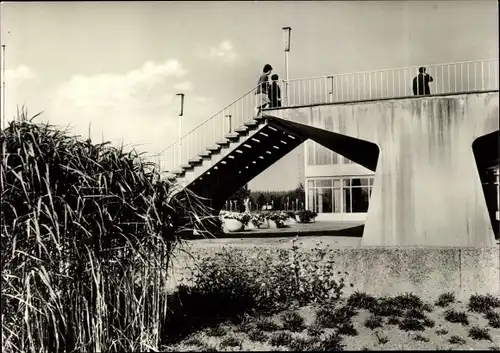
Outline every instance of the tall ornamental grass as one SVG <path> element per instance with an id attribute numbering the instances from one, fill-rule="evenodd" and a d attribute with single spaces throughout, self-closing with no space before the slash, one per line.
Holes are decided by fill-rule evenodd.
<path id="1" fill-rule="evenodd" d="M 40 125 L 22 118 L 20 123 L 13 123 L 1 133 L 2 162 L 0 172 L 1 202 L 1 290 L 2 352 L 94 352 L 155 351 L 162 343 L 167 307 L 165 286 L 169 262 L 175 248 L 179 246 L 182 230 L 190 228 L 204 210 L 200 200 L 186 192 L 178 192 L 172 197 L 176 184 L 159 180 L 159 172 L 134 151 L 128 152 L 107 144 L 93 144 L 75 137 L 50 125 Z"/>

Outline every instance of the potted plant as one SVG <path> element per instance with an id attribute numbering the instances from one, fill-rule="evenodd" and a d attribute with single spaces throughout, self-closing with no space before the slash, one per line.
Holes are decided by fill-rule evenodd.
<path id="1" fill-rule="evenodd" d="M 295 213 L 293 211 L 289 211 L 287 212 L 286 212 L 288 216 L 287 220 L 284 222 L 287 224 L 295 224 L 297 223 L 297 219 Z"/>
<path id="2" fill-rule="evenodd" d="M 317 217 L 317 213 L 313 211 L 307 210 L 302 210 L 296 212 L 297 221 L 300 223 L 309 223 L 314 222 L 316 217 Z"/>
<path id="3" fill-rule="evenodd" d="M 245 213 L 230 212 L 226 212 L 222 217 L 226 228 L 229 232 L 236 232 L 241 231 L 244 229 L 245 225 L 247 225 L 250 219 L 250 215 Z"/>
<path id="4" fill-rule="evenodd" d="M 284 223 L 288 218 L 288 217 L 287 213 L 283 212 L 273 212 L 266 216 L 269 223 L 270 228 L 282 228 L 284 227 Z"/>
<path id="5" fill-rule="evenodd" d="M 256 228 L 258 229 L 259 228 L 267 222 L 266 218 L 261 214 L 252 214 L 251 217 L 250 223 Z"/>

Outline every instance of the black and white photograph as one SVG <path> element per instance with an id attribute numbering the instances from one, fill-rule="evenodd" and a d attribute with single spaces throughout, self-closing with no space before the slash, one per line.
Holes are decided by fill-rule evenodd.
<path id="1" fill-rule="evenodd" d="M 499 4 L 497 0 L 204 1 L 0 1 L 0 188 L 2 353 L 23 353 L 245 351 L 500 350 L 499 125 Z"/>

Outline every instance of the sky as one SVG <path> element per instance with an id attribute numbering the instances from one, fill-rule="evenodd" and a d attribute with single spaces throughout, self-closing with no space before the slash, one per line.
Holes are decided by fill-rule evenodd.
<path id="1" fill-rule="evenodd" d="M 6 116 L 9 121 L 16 115 L 16 107 L 25 104 L 30 115 L 44 111 L 36 120 L 70 128 L 72 133 L 100 142 L 124 143 L 148 154 L 158 153 L 176 140 L 178 136 L 179 91 L 185 93 L 183 132 L 187 131 L 213 115 L 256 85 L 264 64 L 271 63 L 275 72 L 284 77 L 284 60 L 282 26 L 292 27 L 289 60 L 289 78 L 321 76 L 352 72 L 494 58 L 498 58 L 498 6 L 496 0 L 446 1 L 423 1 L 249 1 L 89 2 L 2 2 L 0 6 L 0 40 L 6 47 Z M 253 180 L 249 185 L 252 190 L 282 190 L 294 188 L 303 177 L 303 150 L 300 146 Z"/>

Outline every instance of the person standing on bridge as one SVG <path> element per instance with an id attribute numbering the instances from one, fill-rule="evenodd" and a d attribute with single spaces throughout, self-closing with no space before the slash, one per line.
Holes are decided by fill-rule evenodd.
<path id="1" fill-rule="evenodd" d="M 261 112 L 270 102 L 268 95 L 269 89 L 269 76 L 273 69 L 270 64 L 266 64 L 263 69 L 263 73 L 261 75 L 259 79 L 258 84 L 255 95 L 256 95 L 256 116 L 260 115 Z"/>
<path id="2" fill-rule="evenodd" d="M 414 95 L 429 95 L 431 94 L 429 84 L 431 82 L 433 82 L 433 77 L 426 73 L 426 68 L 424 67 L 420 67 L 419 69 L 419 73 L 413 80 L 413 91 Z"/>
<path id="3" fill-rule="evenodd" d="M 278 81 L 279 77 L 277 74 L 273 74 L 271 77 L 272 82 L 271 83 L 269 90 L 270 108 L 282 107 L 281 106 L 281 93 Z"/>

